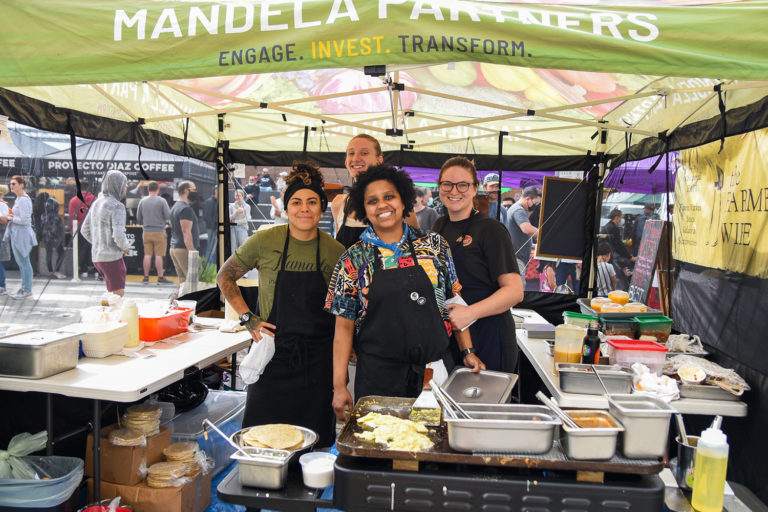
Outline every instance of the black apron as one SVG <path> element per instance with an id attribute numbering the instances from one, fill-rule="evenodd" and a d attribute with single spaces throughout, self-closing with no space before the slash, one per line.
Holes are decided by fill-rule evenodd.
<path id="1" fill-rule="evenodd" d="M 258 382 L 249 386 L 243 426 L 276 423 L 285 423 L 299 425 L 313 430 L 319 434 L 318 446 L 332 446 L 335 438 L 335 415 L 332 408 L 333 389 L 332 384 L 332 351 L 335 317 L 323 310 L 327 287 L 321 268 L 320 255 L 320 234 L 318 230 L 316 261 L 316 271 L 285 271 L 285 263 L 287 259 L 290 234 L 288 230 L 275 285 L 273 306 L 267 322 L 276 325 L 275 340 L 275 353 Z"/>
<path id="2" fill-rule="evenodd" d="M 478 357 L 486 366 L 488 370 L 505 371 L 513 371 L 508 367 L 517 361 L 505 361 L 503 339 L 504 341 L 503 316 L 510 313 L 504 313 L 478 319 L 470 328 L 471 338 Z M 469 218 L 464 222 L 462 236 L 457 240 L 449 240 L 455 267 L 462 287 L 460 295 L 469 306 L 494 294 L 498 287 L 493 287 L 472 277 L 468 270 L 468 255 L 463 244 L 473 218 L 478 212 L 474 209 Z M 456 364 L 463 364 L 458 348 L 458 343 L 451 343 L 451 350 Z M 446 217 L 446 221 L 438 232 L 445 237 L 444 228 L 448 221 Z"/>
<path id="3" fill-rule="evenodd" d="M 440 359 L 445 353 L 449 340 L 444 323 L 437 305 L 434 288 L 427 274 L 418 263 L 413 245 L 409 238 L 410 256 L 402 255 L 397 265 L 410 263 L 409 266 L 384 269 L 379 250 L 374 248 L 375 257 L 373 277 L 366 295 L 367 310 L 354 345 L 357 357 L 355 383 L 355 394 L 357 398 L 372 395 L 403 397 L 417 397 L 422 390 L 425 367 L 427 363 Z"/>
<path id="4" fill-rule="evenodd" d="M 343 205 L 344 211 L 343 218 L 340 226 L 337 227 L 335 238 L 347 249 L 356 243 L 360 238 L 360 236 L 366 228 L 362 227 L 347 226 L 346 223 L 348 217 L 347 206 L 347 200 L 345 200 Z"/>

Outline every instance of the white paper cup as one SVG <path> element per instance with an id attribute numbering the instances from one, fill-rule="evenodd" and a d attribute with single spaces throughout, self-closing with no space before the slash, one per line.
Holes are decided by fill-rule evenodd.
<path id="1" fill-rule="evenodd" d="M 324 488 L 333 485 L 334 466 L 336 455 L 325 452 L 320 451 L 316 452 L 311 452 L 303 454 L 299 459 L 302 469 L 304 485 L 313 488 Z"/>

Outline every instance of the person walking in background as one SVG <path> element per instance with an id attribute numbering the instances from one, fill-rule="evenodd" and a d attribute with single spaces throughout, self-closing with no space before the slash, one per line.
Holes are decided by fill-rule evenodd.
<path id="1" fill-rule="evenodd" d="M 622 272 L 617 276 L 618 284 L 618 288 L 627 291 L 629 284 L 629 271 L 633 266 L 637 258 L 631 255 L 622 238 L 620 226 L 623 226 L 623 212 L 618 209 L 613 209 L 609 214 L 610 221 L 601 228 L 601 234 L 603 234 L 611 248 L 613 263 Z"/>
<path id="2" fill-rule="evenodd" d="M 10 261 L 11 255 L 10 242 L 4 239 L 4 235 L 7 228 L 10 210 L 7 203 L 2 198 L 9 193 L 8 185 L 0 185 L 0 295 L 4 295 L 7 293 L 6 286 L 6 273 L 4 265 L 4 262 Z"/>
<path id="3" fill-rule="evenodd" d="M 159 184 L 152 180 L 147 187 L 148 195 L 141 199 L 137 208 L 137 221 L 143 226 L 142 233 L 142 240 L 144 249 L 143 266 L 143 277 L 142 284 L 147 285 L 149 281 L 149 277 L 153 256 L 155 261 L 155 266 L 158 277 L 157 284 L 167 284 L 173 282 L 164 277 L 164 258 L 166 254 L 168 243 L 166 229 L 166 225 L 170 223 L 170 209 L 166 201 L 158 195 L 159 191 Z"/>
<path id="4" fill-rule="evenodd" d="M 431 230 L 434 223 L 438 216 L 437 212 L 432 208 L 428 206 L 429 196 L 428 197 L 429 192 L 425 189 L 420 187 L 416 189 L 416 201 L 414 205 L 414 212 L 418 220 L 419 226 L 424 230 Z"/>
<path id="5" fill-rule="evenodd" d="M 611 246 L 605 242 L 600 242 L 598 246 L 597 271 L 597 278 L 598 296 L 608 296 L 608 293 L 615 289 L 617 281 L 616 272 L 613 266 L 610 262 L 611 258 Z"/>
<path id="6" fill-rule="evenodd" d="M 180 286 L 187 279 L 189 251 L 199 251 L 199 232 L 197 215 L 190 204 L 190 194 L 196 191 L 196 185 L 190 181 L 182 181 L 177 187 L 178 199 L 171 209 L 171 218 L 172 236 L 170 254 L 178 277 Z"/>
<path id="7" fill-rule="evenodd" d="M 216 250 L 218 242 L 218 185 L 213 191 L 213 195 L 207 198 L 203 204 L 203 219 L 205 223 L 207 235 L 207 239 L 205 257 L 209 263 L 216 263 Z"/>
<path id="8" fill-rule="evenodd" d="M 510 220 L 507 225 L 507 227 L 511 235 L 513 244 L 515 248 L 518 265 L 522 276 L 525 276 L 525 272 L 530 258 L 532 246 L 532 239 L 539 230 L 530 222 L 529 213 L 535 205 L 541 203 L 541 191 L 535 187 L 528 187 L 523 190 L 521 198 L 510 208 L 509 213 Z"/>
<path id="9" fill-rule="evenodd" d="M 539 287 L 539 291 L 551 293 L 555 291 L 556 286 L 555 271 L 552 262 L 548 261 L 541 261 L 539 268 L 540 278 Z"/>
<path id="10" fill-rule="evenodd" d="M 87 182 L 81 182 L 81 191 L 85 202 L 81 201 L 79 197 L 75 196 L 71 198 L 68 204 L 68 217 L 70 224 L 70 231 L 73 237 L 77 234 L 78 240 L 78 254 L 76 255 L 78 260 L 78 266 L 81 278 L 87 278 L 89 270 L 93 267 L 91 256 L 91 245 L 82 235 L 79 231 L 81 228 L 89 208 L 95 199 L 94 194 L 89 191 L 90 187 Z M 75 228 L 75 219 L 77 222 L 77 231 Z"/>
<path id="11" fill-rule="evenodd" d="M 66 276 L 58 271 L 63 261 L 64 249 L 62 245 L 64 233 L 61 216 L 59 213 L 59 205 L 56 199 L 46 193 L 41 193 L 38 197 L 44 196 L 42 211 L 38 232 L 46 250 L 46 263 L 49 274 L 49 278 L 58 279 L 64 279 Z M 56 252 L 56 265 L 53 264 L 53 256 Z"/>
<path id="12" fill-rule="evenodd" d="M 238 248 L 248 239 L 248 220 L 250 217 L 250 206 L 244 201 L 245 193 L 241 188 L 235 191 L 235 202 L 229 205 L 229 213 L 231 225 L 231 248 L 233 253 Z"/>
<path id="13" fill-rule="evenodd" d="M 286 211 L 283 198 L 284 189 L 281 193 L 280 197 L 270 196 L 271 207 L 270 208 L 270 218 L 274 220 L 274 224 L 285 224 L 289 222 Z"/>
<path id="14" fill-rule="evenodd" d="M 29 255 L 33 247 L 38 244 L 32 225 L 32 217 L 33 207 L 31 199 L 25 192 L 26 179 L 19 175 L 14 175 L 9 182 L 10 189 L 16 196 L 13 208 L 7 217 L 8 224 L 4 236 L 4 240 L 10 240 L 13 255 L 19 267 L 21 276 L 21 288 L 10 298 L 17 299 L 25 299 L 31 295 L 33 271 Z"/>
<path id="15" fill-rule="evenodd" d="M 82 228 L 82 236 L 92 244 L 92 257 L 95 267 L 104 277 L 107 290 L 120 296 L 124 295 L 126 276 L 126 268 L 123 257 L 128 251 L 130 244 L 127 238 L 125 229 L 126 221 L 126 209 L 122 202 L 127 190 L 127 178 L 121 171 L 112 170 L 107 172 L 102 182 L 101 192 L 90 208 L 90 212 L 85 218 Z"/>

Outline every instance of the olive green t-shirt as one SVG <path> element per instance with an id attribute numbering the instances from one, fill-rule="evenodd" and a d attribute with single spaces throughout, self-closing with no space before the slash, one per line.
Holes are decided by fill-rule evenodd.
<path id="1" fill-rule="evenodd" d="M 283 251 L 288 224 L 259 231 L 250 236 L 244 244 L 236 250 L 233 256 L 236 263 L 243 268 L 250 269 L 256 268 L 259 273 L 259 292 L 260 318 L 266 321 L 270 314 L 273 302 L 275 283 L 280 266 L 280 258 Z M 288 255 L 285 266 L 285 271 L 316 271 L 316 251 L 318 240 L 300 241 L 291 237 L 288 249 Z M 344 251 L 344 246 L 324 232 L 320 231 L 320 259 L 321 269 L 327 285 L 339 257 Z M 321 298 L 317 309 L 322 310 L 325 298 Z"/>

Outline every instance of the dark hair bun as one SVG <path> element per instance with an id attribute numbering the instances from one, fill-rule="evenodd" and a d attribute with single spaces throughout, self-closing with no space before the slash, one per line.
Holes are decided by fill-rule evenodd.
<path id="1" fill-rule="evenodd" d="M 299 161 L 294 161 L 292 168 L 292 170 L 286 180 L 286 185 L 289 186 L 298 181 L 302 181 L 305 185 L 309 185 L 314 182 L 322 187 L 324 183 L 324 179 L 319 166 L 313 162 Z"/>

